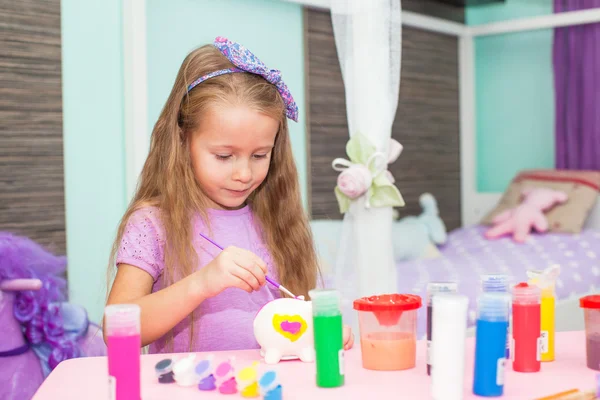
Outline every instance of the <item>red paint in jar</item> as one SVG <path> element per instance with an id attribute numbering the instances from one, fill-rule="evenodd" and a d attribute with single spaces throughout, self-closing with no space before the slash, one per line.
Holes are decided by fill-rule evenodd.
<path id="1" fill-rule="evenodd" d="M 541 293 L 539 288 L 525 283 L 520 283 L 513 288 L 513 302 L 512 306 L 513 318 L 513 326 L 511 355 L 513 358 L 513 370 L 519 372 L 536 372 L 540 371 L 541 349 L 540 327 L 541 309 Z"/>

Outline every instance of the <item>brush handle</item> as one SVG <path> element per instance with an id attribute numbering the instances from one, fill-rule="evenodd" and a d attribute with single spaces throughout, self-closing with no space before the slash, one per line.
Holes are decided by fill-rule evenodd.
<path id="1" fill-rule="evenodd" d="M 267 276 L 265 276 L 265 277 L 267 281 L 268 282 L 274 286 L 279 288 L 281 285 L 278 284 L 278 283 Z"/>
<path id="2" fill-rule="evenodd" d="M 215 246 L 221 250 L 224 250 L 224 248 L 218 244 L 208 237 L 201 233 L 199 235 Z"/>

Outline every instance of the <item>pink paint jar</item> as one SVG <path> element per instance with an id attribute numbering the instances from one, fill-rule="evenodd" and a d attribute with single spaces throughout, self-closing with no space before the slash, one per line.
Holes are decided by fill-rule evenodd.
<path id="1" fill-rule="evenodd" d="M 120 400 L 141 400 L 140 375 L 140 355 L 141 347 L 140 324 L 140 306 L 133 304 L 118 304 L 105 307 L 105 330 L 107 338 L 108 357 L 109 393 L 109 399 Z"/>
<path id="2" fill-rule="evenodd" d="M 590 296 L 585 296 L 580 299 L 580 307 L 584 310 L 586 341 L 587 367 L 594 370 L 600 371 L 600 295 L 588 295 Z"/>
<path id="3" fill-rule="evenodd" d="M 416 345 L 417 311 L 422 305 L 420 296 L 408 294 L 387 294 L 362 298 L 354 301 L 354 308 L 358 313 L 363 368 L 373 370 L 387 371 L 392 370 L 402 370 L 414 368 L 416 360 Z"/>

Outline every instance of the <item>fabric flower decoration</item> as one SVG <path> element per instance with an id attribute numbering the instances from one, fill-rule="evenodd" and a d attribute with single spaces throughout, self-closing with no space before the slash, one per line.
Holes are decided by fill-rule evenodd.
<path id="1" fill-rule="evenodd" d="M 337 185 L 341 193 L 342 193 L 351 199 L 355 199 L 367 192 L 372 183 L 372 178 L 371 173 L 365 165 L 355 164 L 349 167 L 340 173 L 337 180 Z"/>
<path id="2" fill-rule="evenodd" d="M 397 159 L 402 151 L 402 145 L 394 139 L 390 139 L 387 156 L 377 150 L 364 135 L 357 134 L 350 139 L 346 146 L 346 152 L 350 160 L 339 158 L 334 160 L 332 164 L 334 169 L 341 172 L 338 177 L 335 192 L 341 213 L 348 212 L 351 202 L 362 196 L 366 196 L 365 207 L 387 207 L 404 206 L 405 204 L 400 192 L 394 185 L 394 177 L 387 169 L 387 165 Z"/>

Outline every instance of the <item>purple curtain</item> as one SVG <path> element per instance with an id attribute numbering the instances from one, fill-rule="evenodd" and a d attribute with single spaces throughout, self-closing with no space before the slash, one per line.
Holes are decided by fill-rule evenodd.
<path id="1" fill-rule="evenodd" d="M 556 107 L 555 113 L 556 167 L 560 169 L 600 170 L 600 23 L 589 24 L 558 28 L 554 29 L 553 55 Z M 554 0 L 554 12 L 559 13 L 600 7 L 600 0 Z"/>

